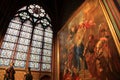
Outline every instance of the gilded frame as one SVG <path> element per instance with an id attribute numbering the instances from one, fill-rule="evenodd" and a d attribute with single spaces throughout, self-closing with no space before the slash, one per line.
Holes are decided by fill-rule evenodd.
<path id="1" fill-rule="evenodd" d="M 107 24 L 108 28 L 106 29 L 109 29 L 111 35 L 115 45 L 118 57 L 119 59 L 120 55 L 120 43 L 114 28 L 112 22 L 113 21 L 111 21 L 106 9 L 104 3 L 103 5 L 103 0 L 86 0 L 75 12 L 69 19 L 60 31 L 58 32 L 57 37 L 57 46 L 56 44 L 57 48 L 57 52 L 56 50 L 57 53 L 56 58 L 57 56 L 56 61 L 57 61 L 56 66 L 57 68 L 56 69 L 57 77 L 56 75 L 56 80 L 64 80 L 60 77 L 64 75 L 61 75 L 61 63 L 63 59 L 61 59 L 61 53 L 62 55 L 61 48 L 66 47 L 73 46 L 70 44 L 69 46 L 61 45 L 62 41 L 61 43 L 62 39 L 66 40 L 68 40 L 64 38 L 66 38 L 70 35 L 68 35 L 70 33 L 68 29 L 69 29 L 69 26 L 75 26 L 73 25 L 77 26 L 75 25 L 80 23 L 76 21 L 79 20 L 79 21 L 83 22 L 75 17 L 81 17 L 77 15 L 81 12 L 82 9 L 85 10 L 83 9 L 85 5 L 89 5 L 88 3 L 92 4 L 90 3 L 93 2 L 91 1 L 96 2 L 95 5 L 93 4 L 94 6 L 91 7 L 97 6 L 96 5 L 97 4 L 98 6 L 98 3 L 100 8 L 101 8 L 103 16 L 104 14 L 104 19 Z M 83 29 L 82 33 L 83 36 L 81 38 L 85 37 L 83 34 L 84 34 L 84 30 Z M 67 44 L 67 41 L 63 41 L 64 44 Z M 93 24 L 90 25 L 95 26 L 97 25 L 93 23 Z M 90 34 L 92 33 L 88 33 L 86 34 Z M 67 35 L 64 35 L 65 34 L 67 33 Z M 70 47 L 69 51 L 71 49 Z M 73 22 L 74 24 L 71 23 Z M 60 37 L 62 36 L 63 38 Z M 118 64 L 120 65 L 119 62 Z M 89 14 L 88 16 L 90 16 Z"/>

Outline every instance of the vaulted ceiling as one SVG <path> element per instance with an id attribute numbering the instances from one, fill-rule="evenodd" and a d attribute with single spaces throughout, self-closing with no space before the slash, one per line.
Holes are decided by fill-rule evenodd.
<path id="1" fill-rule="evenodd" d="M 1 30 L 6 30 L 7 27 L 11 19 L 15 14 L 17 10 L 18 10 L 24 6 L 35 3 L 36 4 L 37 4 L 43 7 L 45 10 L 49 15 L 52 21 L 53 29 L 54 33 L 57 33 L 65 23 L 72 14 L 85 0 L 0 0 L 0 30 L 3 31 Z"/>

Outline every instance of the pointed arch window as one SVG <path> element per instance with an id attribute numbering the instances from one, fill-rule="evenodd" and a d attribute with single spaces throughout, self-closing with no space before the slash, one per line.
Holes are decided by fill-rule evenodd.
<path id="1" fill-rule="evenodd" d="M 17 11 L 16 15 L 14 17 L 9 24 L 8 28 L 1 46 L 0 57 L 0 66 L 7 66 L 9 65 L 11 61 L 13 61 L 15 65 L 14 64 L 15 68 L 23 68 L 23 69 L 27 67 L 32 67 L 30 68 L 34 70 L 49 71 L 50 73 L 51 69 L 52 46 L 53 33 L 52 29 L 51 20 L 49 16 L 41 6 L 35 4 L 31 4 L 33 5 L 26 6 Z"/>

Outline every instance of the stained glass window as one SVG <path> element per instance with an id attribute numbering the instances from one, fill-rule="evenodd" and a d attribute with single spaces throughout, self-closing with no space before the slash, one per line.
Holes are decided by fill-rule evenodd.
<path id="1" fill-rule="evenodd" d="M 51 20 L 49 16 L 41 6 L 35 4 L 31 4 L 31 5 L 23 7 L 24 8 L 19 9 L 9 24 L 8 28 L 5 35 L 1 46 L 0 47 L 0 66 L 9 66 L 9 65 L 12 60 L 15 64 L 15 68 L 20 68 L 24 69 L 27 67 L 31 67 L 32 70 L 42 71 L 46 71 L 51 72 L 51 67 L 52 47 L 52 43 L 53 33 L 52 29 Z"/>

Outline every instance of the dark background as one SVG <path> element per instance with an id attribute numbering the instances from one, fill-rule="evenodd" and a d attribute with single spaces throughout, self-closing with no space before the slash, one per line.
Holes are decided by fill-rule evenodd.
<path id="1" fill-rule="evenodd" d="M 53 30 L 55 36 L 57 32 L 58 32 L 68 19 L 73 13 L 85 0 L 0 0 L 0 38 L 3 37 L 3 36 L 5 33 L 7 29 L 9 23 L 18 10 L 23 7 L 27 5 L 32 4 L 34 3 L 39 5 L 43 7 L 50 17 L 51 18 L 53 27 L 52 26 Z"/>

